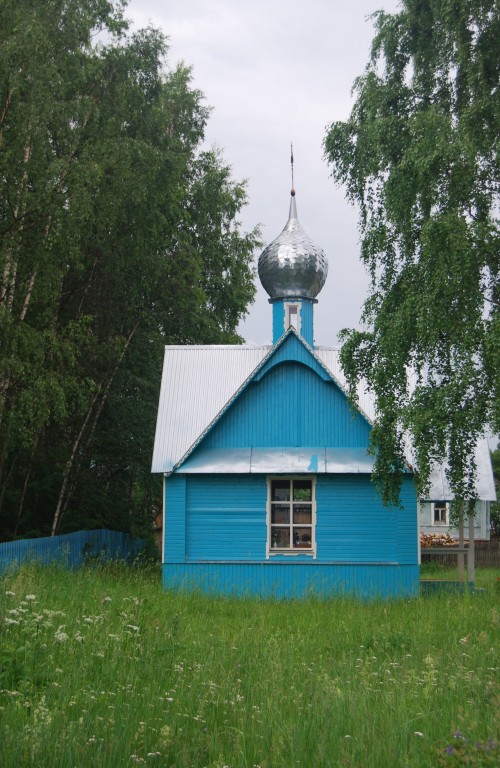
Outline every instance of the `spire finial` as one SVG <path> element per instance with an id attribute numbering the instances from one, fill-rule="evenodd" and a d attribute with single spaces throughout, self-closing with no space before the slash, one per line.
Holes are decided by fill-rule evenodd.
<path id="1" fill-rule="evenodd" d="M 294 164 L 293 147 L 293 143 L 291 143 L 291 173 L 292 183 L 291 196 L 293 197 L 295 196 L 294 179 Z"/>

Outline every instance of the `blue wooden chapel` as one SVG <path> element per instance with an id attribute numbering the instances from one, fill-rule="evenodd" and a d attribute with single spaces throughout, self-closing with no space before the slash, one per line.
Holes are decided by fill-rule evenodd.
<path id="1" fill-rule="evenodd" d="M 337 349 L 314 346 L 313 313 L 316 298 L 325 282 L 328 268 L 325 254 L 306 235 L 297 218 L 295 193 L 292 189 L 289 218 L 283 232 L 260 254 L 259 276 L 272 304 L 273 346 L 166 346 L 152 468 L 164 477 L 163 547 L 163 583 L 168 588 L 199 589 L 210 592 L 291 598 L 309 595 L 352 594 L 363 597 L 394 597 L 418 594 L 419 584 L 417 503 L 411 472 L 404 476 L 400 507 L 384 507 L 370 477 L 374 460 L 367 452 L 372 421 L 361 407 L 354 413 L 345 394 Z"/>

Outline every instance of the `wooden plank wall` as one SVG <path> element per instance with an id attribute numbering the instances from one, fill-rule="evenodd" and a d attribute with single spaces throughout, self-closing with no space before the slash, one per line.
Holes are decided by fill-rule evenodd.
<path id="1" fill-rule="evenodd" d="M 0 573 L 12 567 L 28 562 L 34 561 L 46 564 L 57 562 L 72 568 L 80 566 L 91 558 L 114 559 L 125 559 L 137 555 L 144 547 L 144 542 L 140 539 L 132 539 L 127 533 L 102 529 L 96 530 L 80 531 L 53 537 L 42 537 L 34 539 L 22 539 L 10 542 L 0 543 Z"/>
<path id="2" fill-rule="evenodd" d="M 362 416 L 351 411 L 345 396 L 333 382 L 326 382 L 308 367 L 300 363 L 287 362 L 273 368 L 260 382 L 252 383 L 202 442 L 204 448 L 295 446 L 366 447 L 369 439 L 370 426 Z"/>
<path id="3" fill-rule="evenodd" d="M 303 598 L 309 596 L 325 597 L 340 596 L 363 598 L 397 598 L 418 595 L 420 589 L 419 566 L 340 564 L 331 565 L 316 563 L 309 564 L 265 562 L 261 563 L 207 563 L 163 564 L 163 585 L 165 589 L 198 590 L 208 594 L 216 594 L 283 599 Z"/>
<path id="4" fill-rule="evenodd" d="M 474 541 L 475 551 L 475 564 L 477 568 L 500 568 L 500 540 L 496 539 L 488 541 Z M 457 563 L 457 557 L 443 549 L 443 555 L 426 555 L 424 547 L 422 550 L 422 563 L 431 563 L 444 565 L 451 568 L 456 567 Z"/>

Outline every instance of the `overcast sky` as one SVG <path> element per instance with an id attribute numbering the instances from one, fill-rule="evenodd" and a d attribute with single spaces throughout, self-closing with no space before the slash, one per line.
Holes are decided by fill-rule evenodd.
<path id="1" fill-rule="evenodd" d="M 329 261 L 329 275 L 315 307 L 315 340 L 318 345 L 336 345 L 340 328 L 357 326 L 369 283 L 360 260 L 356 211 L 347 203 L 343 190 L 335 187 L 323 155 L 322 143 L 329 122 L 347 119 L 352 106 L 351 88 L 354 80 L 366 68 L 374 25 L 367 17 L 378 9 L 396 12 L 398 0 L 352 0 L 346 3 L 323 0 L 130 0 L 126 15 L 138 28 L 152 24 L 161 28 L 170 38 L 170 66 L 181 60 L 193 67 L 193 84 L 205 94 L 207 104 L 213 108 L 206 135 L 208 146 L 219 145 L 237 180 L 248 179 L 249 204 L 241 217 L 245 231 L 260 223 L 265 245 L 282 231 L 288 217 L 290 186 L 290 142 L 294 149 L 298 217 L 304 230 L 325 252 Z M 248 343 L 271 343 L 271 307 L 257 277 L 258 295 L 240 332 Z"/>

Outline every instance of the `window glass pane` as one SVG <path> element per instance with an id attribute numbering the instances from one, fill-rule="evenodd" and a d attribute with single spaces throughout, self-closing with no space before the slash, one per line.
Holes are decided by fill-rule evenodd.
<path id="1" fill-rule="evenodd" d="M 272 480 L 272 488 L 271 497 L 273 501 L 290 501 L 290 480 Z"/>
<path id="2" fill-rule="evenodd" d="M 311 548 L 311 527 L 295 527 L 293 530 L 293 538 L 294 542 L 293 544 L 294 548 Z"/>
<path id="3" fill-rule="evenodd" d="M 312 481 L 308 480 L 295 480 L 293 483 L 293 501 L 312 501 Z"/>
<path id="4" fill-rule="evenodd" d="M 446 504 L 442 504 L 436 503 L 434 506 L 434 523 L 446 523 Z"/>
<path id="5" fill-rule="evenodd" d="M 290 528 L 273 527 L 271 530 L 271 548 L 276 549 L 290 548 Z"/>
<path id="6" fill-rule="evenodd" d="M 312 522 L 312 508 L 310 504 L 300 504 L 294 503 L 293 508 L 293 520 L 294 524 L 300 523 L 309 524 Z"/>
<path id="7" fill-rule="evenodd" d="M 271 511 L 271 522 L 274 524 L 288 524 L 290 521 L 290 510 L 289 505 L 277 504 L 272 504 Z"/>

